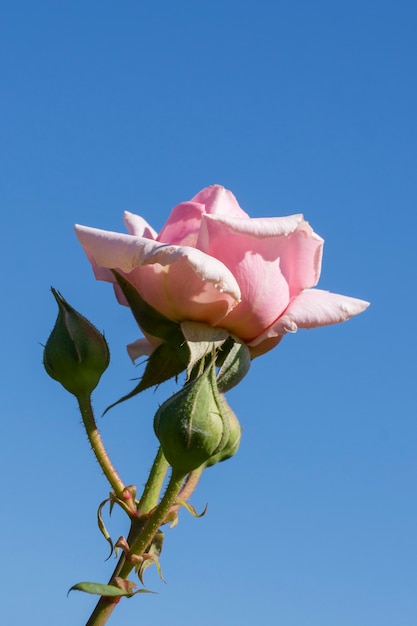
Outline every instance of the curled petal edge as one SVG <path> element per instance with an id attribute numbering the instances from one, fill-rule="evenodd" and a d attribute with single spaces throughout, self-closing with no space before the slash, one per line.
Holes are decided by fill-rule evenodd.
<path id="1" fill-rule="evenodd" d="M 217 214 L 233 216 L 247 219 L 249 216 L 240 206 L 234 194 L 220 185 L 214 185 L 207 187 L 193 197 L 192 202 L 197 202 L 203 204 L 205 207 L 205 211 L 210 214 Z"/>
<path id="2" fill-rule="evenodd" d="M 202 217 L 202 227 L 204 228 L 206 222 L 212 221 L 222 224 L 232 233 L 261 239 L 274 237 L 287 236 L 297 231 L 304 231 L 307 236 L 310 236 L 320 241 L 324 240 L 315 233 L 302 214 L 295 214 L 283 217 L 254 218 L 244 219 L 240 217 L 214 214 L 204 214 Z"/>
<path id="3" fill-rule="evenodd" d="M 145 219 L 138 215 L 125 210 L 124 215 L 124 222 L 129 234 L 133 236 L 145 237 L 146 238 L 156 240 L 157 234 L 155 230 L 149 225 Z"/>
<path id="4" fill-rule="evenodd" d="M 230 270 L 220 261 L 201 251 L 189 246 L 179 246 L 162 244 L 150 239 L 77 225 L 75 229 L 77 236 L 92 264 L 97 279 L 114 282 L 113 275 L 105 270 L 117 269 L 128 274 L 137 267 L 156 264 L 167 267 L 177 262 L 186 261 L 190 268 L 202 281 L 211 283 L 219 292 L 229 295 L 234 301 L 232 308 L 240 302 L 241 296 L 239 285 Z"/>
<path id="5" fill-rule="evenodd" d="M 235 305 L 239 303 L 241 298 L 240 288 L 235 278 L 229 269 L 219 260 L 201 251 L 189 246 L 161 245 L 160 244 L 153 247 L 147 246 L 139 250 L 135 256 L 135 266 L 150 265 L 157 263 L 163 266 L 169 266 L 179 261 L 185 260 L 195 273 L 202 281 L 211 283 L 219 292 L 227 294 L 235 300 Z"/>
<path id="6" fill-rule="evenodd" d="M 294 333 L 299 328 L 312 328 L 339 323 L 345 321 L 367 309 L 370 303 L 366 301 L 318 289 L 307 289 L 292 300 L 283 314 L 273 325 L 249 344 L 252 347 L 256 347 L 264 341 L 271 338 L 281 336 L 289 332 Z"/>

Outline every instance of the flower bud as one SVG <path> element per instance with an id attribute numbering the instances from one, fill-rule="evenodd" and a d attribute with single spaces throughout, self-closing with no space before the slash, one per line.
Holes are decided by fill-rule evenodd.
<path id="1" fill-rule="evenodd" d="M 229 405 L 224 395 L 219 394 L 219 398 L 223 409 L 223 416 L 228 419 L 229 435 L 227 440 L 223 448 L 209 459 L 206 463 L 206 467 L 209 467 L 217 463 L 222 462 L 234 456 L 239 448 L 241 437 L 241 427 L 235 414 Z"/>
<path id="2" fill-rule="evenodd" d="M 110 359 L 108 345 L 103 335 L 84 317 L 71 307 L 57 291 L 52 288 L 52 292 L 58 305 L 59 310 L 57 320 L 44 349 L 43 364 L 48 374 L 63 385 L 65 389 L 77 397 L 90 395 L 97 385 L 102 375 L 108 366 Z"/>
<path id="3" fill-rule="evenodd" d="M 212 365 L 197 378 L 185 384 L 182 390 L 177 393 L 161 405 L 154 418 L 154 430 L 167 460 L 175 471 L 186 474 L 203 465 L 214 455 L 218 453 L 228 441 L 229 435 L 229 422 L 223 415 L 224 407 L 217 390 L 214 365 Z"/>

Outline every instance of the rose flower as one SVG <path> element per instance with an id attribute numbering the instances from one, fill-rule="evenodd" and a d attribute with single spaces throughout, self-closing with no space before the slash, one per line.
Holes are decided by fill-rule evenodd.
<path id="1" fill-rule="evenodd" d="M 116 270 L 130 282 L 149 305 L 173 321 L 196 321 L 223 328 L 246 343 L 254 357 L 275 347 L 286 332 L 294 332 L 299 328 L 310 328 L 342 322 L 365 310 L 369 304 L 362 300 L 313 288 L 318 284 L 324 240 L 316 234 L 301 214 L 272 218 L 251 218 L 242 210 L 233 194 L 221 186 L 215 185 L 201 191 L 190 201 L 178 204 L 158 235 L 141 216 L 126 212 L 124 218 L 128 235 L 77 225 L 76 233 L 92 266 L 96 279 L 112 282 L 119 302 L 128 305 L 111 270 Z M 151 352 L 159 341 L 149 336 L 127 346 L 132 359 Z"/>

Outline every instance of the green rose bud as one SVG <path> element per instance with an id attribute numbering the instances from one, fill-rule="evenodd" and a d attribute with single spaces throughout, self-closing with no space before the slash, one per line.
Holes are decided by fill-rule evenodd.
<path id="1" fill-rule="evenodd" d="M 214 455 L 223 449 L 229 438 L 229 420 L 223 416 L 224 407 L 216 385 L 214 365 L 211 365 L 202 375 L 184 385 L 183 389 L 161 405 L 154 418 L 154 430 L 167 460 L 175 471 L 186 474 L 203 465 Z"/>
<path id="2" fill-rule="evenodd" d="M 206 463 L 206 467 L 209 467 L 217 463 L 222 462 L 234 456 L 239 448 L 241 437 L 241 427 L 235 414 L 230 407 L 225 397 L 221 393 L 219 396 L 223 411 L 223 415 L 228 421 L 229 436 L 227 441 L 221 451 L 220 451 L 209 459 Z"/>
<path id="3" fill-rule="evenodd" d="M 65 389 L 77 397 L 89 396 L 97 385 L 102 375 L 108 366 L 110 358 L 108 346 L 104 336 L 84 317 L 71 307 L 57 291 L 52 288 L 52 292 L 56 300 L 59 310 L 57 320 L 44 349 L 43 363 L 47 373 L 54 379 L 61 383 Z"/>

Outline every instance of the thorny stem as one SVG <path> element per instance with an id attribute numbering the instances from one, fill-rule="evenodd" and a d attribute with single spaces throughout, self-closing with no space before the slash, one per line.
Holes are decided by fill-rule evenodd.
<path id="1" fill-rule="evenodd" d="M 130 547 L 129 553 L 122 556 L 108 584 L 113 584 L 115 575 L 122 579 L 127 579 L 134 566 L 131 557 L 136 555 L 140 556 L 145 552 L 159 528 L 164 522 L 172 507 L 176 501 L 185 477 L 183 474 L 178 474 L 173 471 L 164 495 L 160 503 L 153 513 L 143 525 L 139 524 L 137 529 L 133 523 L 128 539 Z M 120 598 L 113 598 L 102 596 L 98 602 L 86 626 L 104 626 L 112 613 Z"/>
<path id="2" fill-rule="evenodd" d="M 160 494 L 169 465 L 164 456 L 161 448 L 159 448 L 136 511 L 133 498 L 125 504 L 131 511 L 131 527 L 127 540 L 130 549 L 127 555 L 122 554 L 108 584 L 114 584 L 115 578 L 127 579 L 134 566 L 132 556 L 140 556 L 147 550 L 159 528 L 165 521 L 169 513 L 177 510 L 181 505 L 176 502 L 178 498 L 184 501 L 188 499 L 196 487 L 202 472 L 204 468 L 200 468 L 190 473 L 184 483 L 185 475 L 172 473 L 163 498 L 158 505 Z M 78 397 L 79 405 L 85 429 L 93 451 L 100 466 L 116 495 L 120 500 L 125 501 L 126 487 L 114 467 L 107 453 L 96 425 L 90 397 Z M 86 625 L 87 626 L 105 626 L 113 611 L 121 598 L 102 596 L 98 602 Z M 143 518 L 148 514 L 148 519 Z"/>
<path id="3" fill-rule="evenodd" d="M 182 487 L 178 497 L 180 499 L 183 501 L 187 501 L 190 497 L 196 488 L 199 480 L 204 469 L 204 466 L 201 467 L 191 472 L 187 477 Z M 178 510 L 182 504 L 178 503 L 173 506 L 171 510 L 174 511 Z"/>
<path id="4" fill-rule="evenodd" d="M 110 459 L 105 448 L 95 421 L 94 414 L 91 403 L 91 396 L 81 396 L 77 398 L 82 418 L 90 444 L 98 462 L 104 474 L 119 499 L 126 501 L 125 495 L 126 493 L 124 484 L 119 476 Z M 127 504 L 130 509 L 134 509 L 134 503 L 132 498 Z"/>
<path id="5" fill-rule="evenodd" d="M 183 473 L 178 474 L 173 470 L 163 498 L 154 512 L 145 523 L 138 537 L 131 542 L 130 547 L 129 555 L 142 555 L 146 550 L 159 528 L 164 522 L 171 508 L 175 503 L 184 480 L 185 476 Z M 121 570 L 120 576 L 123 578 L 128 575 L 134 564 L 126 562 L 125 565 Z"/>
<path id="6" fill-rule="evenodd" d="M 137 510 L 138 514 L 141 515 L 148 513 L 158 504 L 160 494 L 167 471 L 169 466 L 162 451 L 161 447 L 159 447 L 141 498 Z"/>

